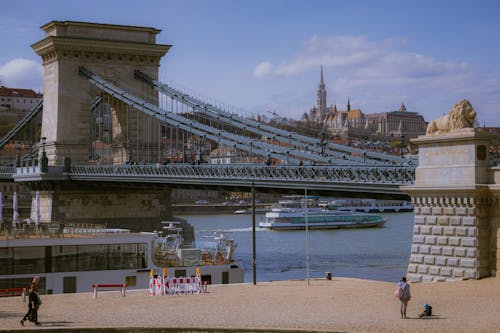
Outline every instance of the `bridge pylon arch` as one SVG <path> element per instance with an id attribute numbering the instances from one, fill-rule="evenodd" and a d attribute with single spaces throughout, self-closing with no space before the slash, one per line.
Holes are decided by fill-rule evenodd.
<path id="1" fill-rule="evenodd" d="M 43 64 L 44 92 L 44 105 L 41 137 L 46 138 L 46 151 L 50 166 L 63 166 L 65 157 L 70 157 L 73 164 L 86 164 L 89 160 L 91 113 L 91 103 L 92 99 L 90 85 L 87 80 L 79 75 L 79 67 L 84 66 L 92 71 L 130 91 L 142 91 L 142 83 L 134 79 L 134 70 L 140 70 L 157 78 L 161 58 L 167 53 L 171 45 L 156 44 L 156 36 L 161 30 L 147 27 L 68 21 L 51 21 L 40 28 L 45 31 L 45 38 L 32 45 L 33 50 L 42 58 Z M 125 144 L 119 141 L 114 143 L 114 161 L 119 162 L 127 156 Z M 129 133 L 139 141 L 156 140 L 137 126 L 129 126 L 134 133 Z M 157 103 L 157 94 L 149 94 L 152 103 Z M 122 119 L 114 116 L 113 127 L 117 126 Z M 134 121 L 140 122 L 147 115 L 139 114 Z"/>

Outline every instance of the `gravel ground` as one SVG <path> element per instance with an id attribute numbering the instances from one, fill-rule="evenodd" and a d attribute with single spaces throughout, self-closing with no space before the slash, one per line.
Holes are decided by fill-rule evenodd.
<path id="1" fill-rule="evenodd" d="M 205 294 L 162 296 L 151 297 L 146 290 L 127 291 L 126 297 L 122 298 L 119 292 L 100 292 L 97 299 L 93 299 L 92 293 L 42 295 L 43 304 L 38 313 L 42 331 L 48 328 L 66 330 L 81 328 L 173 328 L 280 329 L 329 332 L 489 332 L 500 332 L 500 279 L 494 278 L 454 282 L 418 283 L 411 285 L 412 298 L 408 306 L 408 319 L 401 319 L 399 313 L 399 302 L 393 295 L 395 284 L 391 283 L 347 278 L 335 278 L 331 281 L 314 278 L 308 287 L 306 281 L 280 281 L 264 283 L 209 286 L 209 292 Z M 0 301 L 0 331 L 23 329 L 19 321 L 26 311 L 27 304 L 22 302 L 19 297 L 2 297 Z M 427 319 L 418 319 L 424 303 L 433 305 L 433 316 Z M 31 323 L 26 323 L 24 328 L 35 328 Z"/>

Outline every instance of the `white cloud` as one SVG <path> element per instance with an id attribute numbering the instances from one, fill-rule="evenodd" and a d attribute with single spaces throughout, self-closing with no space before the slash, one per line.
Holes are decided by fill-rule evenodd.
<path id="1" fill-rule="evenodd" d="M 270 74 L 272 72 L 274 65 L 269 62 L 260 62 L 255 68 L 253 72 L 253 76 L 257 78 L 261 78 L 266 76 Z"/>
<path id="2" fill-rule="evenodd" d="M 273 65 L 269 63 L 263 69 L 259 67 L 260 78 L 285 77 L 299 80 L 312 70 L 317 72 L 321 64 L 325 69 L 325 78 L 328 91 L 328 104 L 344 105 L 349 96 L 354 107 L 361 107 L 365 113 L 383 112 L 397 109 L 403 103 L 412 106 L 409 110 L 422 113 L 427 121 L 447 112 L 456 101 L 463 98 L 470 99 L 479 113 L 479 117 L 485 119 L 486 123 L 500 125 L 498 117 L 492 116 L 499 113 L 500 97 L 500 86 L 499 81 L 477 65 L 463 61 L 438 60 L 423 54 L 412 53 L 401 49 L 406 40 L 389 39 L 381 41 L 371 41 L 363 36 L 341 36 L 323 37 L 313 36 L 297 53 Z M 309 100 L 302 103 L 304 112 L 316 102 L 313 95 Z M 309 86 L 314 87 L 317 82 L 310 82 Z M 290 96 L 290 101 L 295 97 Z"/>
<path id="3" fill-rule="evenodd" d="M 43 91 L 43 68 L 41 64 L 31 60 L 21 58 L 17 58 L 3 65 L 0 65 L 0 79 L 3 85 L 14 88 L 20 88 L 33 89 L 36 91 Z"/>

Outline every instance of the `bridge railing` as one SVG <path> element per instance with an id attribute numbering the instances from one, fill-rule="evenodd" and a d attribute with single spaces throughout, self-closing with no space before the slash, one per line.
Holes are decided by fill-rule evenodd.
<path id="1" fill-rule="evenodd" d="M 155 179 L 160 183 L 161 179 L 168 180 L 197 179 L 207 181 L 213 180 L 242 181 L 280 181 L 294 183 L 345 183 L 406 185 L 414 183 L 415 171 L 414 167 L 402 166 L 337 166 L 326 165 L 306 166 L 276 165 L 271 166 L 258 164 L 203 164 L 199 165 L 183 164 L 155 165 L 99 165 L 75 166 L 71 168 L 70 177 L 75 180 L 82 179 L 89 180 L 93 178 L 105 181 L 129 180 Z"/>

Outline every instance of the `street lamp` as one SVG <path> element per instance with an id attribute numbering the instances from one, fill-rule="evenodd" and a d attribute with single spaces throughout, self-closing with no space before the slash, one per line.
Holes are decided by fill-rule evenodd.
<path id="1" fill-rule="evenodd" d="M 46 142 L 46 137 L 42 137 L 41 139 L 42 147 L 41 168 L 41 172 L 48 172 L 48 157 L 47 157 L 45 148 Z"/>
<path id="2" fill-rule="evenodd" d="M 400 157 L 403 158 L 403 149 L 404 139 L 404 135 L 401 135 L 400 146 Z"/>

